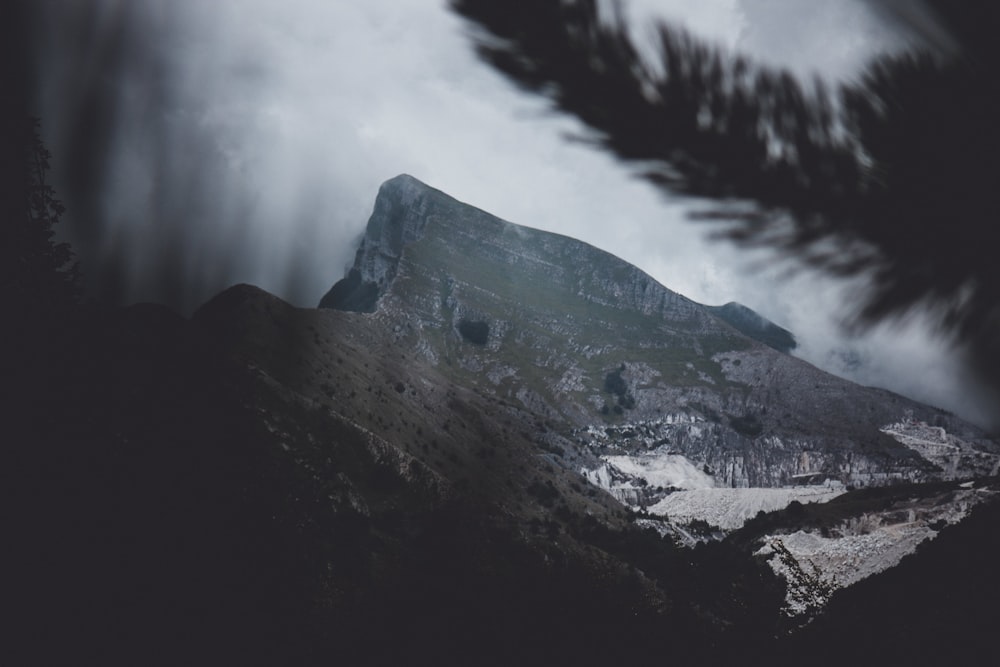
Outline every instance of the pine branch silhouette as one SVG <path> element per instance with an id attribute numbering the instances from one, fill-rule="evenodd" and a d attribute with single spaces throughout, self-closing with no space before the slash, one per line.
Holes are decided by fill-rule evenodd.
<path id="1" fill-rule="evenodd" d="M 993 193 L 993 182 L 1000 170 L 1000 83 L 996 77 L 998 9 L 989 3 L 931 2 L 937 23 L 922 25 L 925 48 L 872 61 L 859 81 L 834 87 L 815 80 L 808 86 L 786 71 L 756 65 L 743 57 L 725 53 L 666 23 L 657 26 L 658 52 L 656 59 L 644 59 L 615 0 L 604 13 L 594 0 L 451 0 L 451 8 L 470 22 L 478 55 L 524 90 L 546 97 L 554 109 L 579 118 L 590 130 L 585 140 L 616 155 L 668 194 L 713 199 L 717 204 L 695 216 L 727 222 L 723 235 L 745 246 L 766 246 L 834 275 L 866 277 L 870 283 L 856 309 L 857 322 L 870 324 L 923 307 L 938 315 L 945 329 L 970 346 L 979 369 L 1000 386 L 1000 265 L 995 254 L 1000 201 Z M 888 16 L 912 27 L 917 23 L 907 5 L 874 2 Z"/>

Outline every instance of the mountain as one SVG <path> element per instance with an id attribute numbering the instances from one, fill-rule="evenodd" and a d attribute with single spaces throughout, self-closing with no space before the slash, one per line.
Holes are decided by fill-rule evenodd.
<path id="1" fill-rule="evenodd" d="M 6 451 L 15 516 L 9 543 L 16 580 L 6 596 L 17 620 L 10 652 L 22 663 L 384 664 L 417 661 L 438 664 L 602 664 L 666 654 L 685 664 L 714 664 L 748 654 L 777 657 L 795 642 L 784 635 L 829 603 L 831 630 L 808 630 L 821 646 L 847 625 L 839 595 L 880 596 L 878 564 L 888 567 L 922 541 L 970 543 L 964 516 L 994 508 L 997 443 L 950 415 L 885 392 L 841 381 L 748 336 L 710 310 L 659 285 L 635 267 L 579 241 L 504 222 L 403 175 L 383 184 L 354 265 L 323 299 L 323 308 L 297 308 L 253 286 L 235 285 L 203 305 L 189 320 L 149 303 L 124 309 L 73 308 L 22 336 L 14 354 L 7 352 L 3 423 L 14 445 Z M 872 576 L 839 593 L 811 568 L 806 548 L 823 539 L 831 563 L 842 545 L 854 550 Z M 921 565 L 892 588 L 916 587 L 929 568 Z"/>
<path id="2" fill-rule="evenodd" d="M 996 442 L 951 415 L 882 390 L 856 386 L 785 354 L 795 346 L 793 335 L 740 304 L 704 307 L 662 286 L 635 267 L 581 241 L 508 223 L 403 175 L 383 184 L 351 270 L 320 302 L 321 308 L 368 312 L 379 327 L 395 332 L 395 346 L 408 350 L 452 386 L 475 387 L 477 392 L 536 414 L 544 425 L 535 436 L 554 464 L 576 472 L 636 511 L 674 519 L 655 528 L 689 544 L 700 539 L 689 527 L 703 522 L 721 534 L 736 529 L 758 512 L 778 510 L 794 502 L 826 502 L 850 489 L 908 482 L 925 483 L 995 475 L 1000 459 Z M 854 566 L 864 577 L 891 566 L 936 532 L 930 526 L 954 523 L 990 492 L 959 491 L 938 503 L 869 514 L 864 547 Z M 777 572 L 788 573 L 774 550 L 779 548 L 794 568 L 823 565 L 825 580 L 845 585 L 861 578 L 845 574 L 836 554 L 858 541 L 858 529 L 845 517 L 834 538 L 782 538 L 770 553 Z M 904 530 L 895 517 L 921 516 Z"/>
<path id="3" fill-rule="evenodd" d="M 993 473 L 997 462 L 995 445 L 974 428 L 949 415 L 882 390 L 859 387 L 775 350 L 793 345 L 792 336 L 741 305 L 707 308 L 667 289 L 632 265 L 580 241 L 504 222 L 404 175 L 383 184 L 352 269 L 320 302 L 320 307 L 374 312 L 374 320 L 395 331 L 398 342 L 457 385 L 474 386 L 553 420 L 563 434 L 602 448 L 613 429 L 626 433 L 640 425 L 647 438 L 634 446 L 650 447 L 649 439 L 669 440 L 669 449 L 711 469 L 716 486 L 778 486 L 798 479 L 823 477 L 862 487 L 894 479 L 915 481 Z M 951 458 L 932 461 L 918 452 L 914 441 L 889 428 L 908 419 L 944 429 Z M 627 437 L 612 437 L 616 445 L 626 447 Z"/>

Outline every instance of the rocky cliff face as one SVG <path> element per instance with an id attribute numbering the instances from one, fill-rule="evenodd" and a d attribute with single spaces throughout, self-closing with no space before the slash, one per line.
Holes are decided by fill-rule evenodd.
<path id="1" fill-rule="evenodd" d="M 566 310 L 591 304 L 625 312 L 636 311 L 696 328 L 719 329 L 718 323 L 693 302 L 665 288 L 638 269 L 594 247 L 569 238 L 509 223 L 458 201 L 404 174 L 382 184 L 350 275 L 357 275 L 361 286 L 377 288 L 378 299 L 396 296 L 404 307 L 425 306 L 419 311 L 429 323 L 441 323 L 450 305 L 459 307 L 483 300 L 501 308 L 522 297 L 547 292 L 549 297 L 571 297 L 567 302 L 551 305 L 534 300 L 528 304 L 539 315 L 562 316 Z M 421 304 L 415 291 L 393 281 L 400 272 L 404 281 L 422 280 L 436 288 L 442 299 Z M 329 293 L 321 301 L 320 306 L 346 310 Z M 423 281 L 411 287 L 427 287 Z M 488 295 L 473 293 L 489 289 Z"/>
<path id="2" fill-rule="evenodd" d="M 404 247 L 419 239 L 430 218 L 449 214 L 448 198 L 436 194 L 411 176 L 402 175 L 383 184 L 380 189 L 362 241 L 356 253 L 354 266 L 346 278 L 335 285 L 321 300 L 320 307 L 357 312 L 374 312 L 376 303 L 396 276 Z"/>
<path id="3" fill-rule="evenodd" d="M 945 413 L 880 390 L 861 387 L 825 373 L 777 350 L 795 345 L 792 335 L 737 303 L 712 310 L 671 291 L 635 267 L 603 251 L 570 238 L 509 223 L 455 200 L 407 175 L 384 183 L 351 272 L 326 295 L 320 305 L 345 310 L 371 310 L 403 347 L 409 347 L 456 384 L 471 386 L 543 416 L 561 434 L 595 456 L 682 456 L 720 487 L 775 487 L 834 481 L 855 487 L 987 473 L 996 468 L 998 448 L 974 428 Z M 890 428 L 905 418 L 939 427 L 964 454 L 939 461 Z M 632 478 L 634 489 L 619 485 L 619 496 L 652 505 L 673 489 L 668 482 L 662 492 L 636 491 L 642 479 L 619 469 L 617 474 Z"/>

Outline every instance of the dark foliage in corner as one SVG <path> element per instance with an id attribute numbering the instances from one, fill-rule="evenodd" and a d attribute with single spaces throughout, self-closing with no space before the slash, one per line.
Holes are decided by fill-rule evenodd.
<path id="1" fill-rule="evenodd" d="M 22 200 L 14 213 L 3 221 L 2 256 L 0 260 L 0 289 L 5 303 L 16 305 L 19 317 L 73 304 L 79 299 L 79 271 L 68 243 L 54 241 L 55 227 L 65 209 L 46 179 L 52 157 L 41 139 L 40 122 L 35 118 L 26 119 L 19 146 L 14 147 L 22 152 L 23 166 L 20 187 Z"/>
<path id="2" fill-rule="evenodd" d="M 971 346 L 979 368 L 1000 385 L 1000 270 L 993 241 L 999 210 L 992 186 L 1000 160 L 1000 80 L 992 74 L 998 60 L 1000 12 L 994 4 L 929 1 L 943 38 L 919 52 L 878 58 L 860 79 L 833 90 L 819 82 L 807 87 L 786 71 L 763 68 L 709 46 L 680 29 L 658 25 L 658 60 L 652 63 L 641 55 L 615 1 L 611 18 L 603 17 L 596 0 L 451 0 L 452 8 L 475 25 L 478 55 L 524 89 L 547 97 L 554 108 L 579 118 L 591 131 L 587 140 L 639 167 L 645 177 L 670 194 L 711 198 L 718 204 L 700 217 L 729 221 L 726 236 L 742 244 L 769 246 L 837 276 L 865 276 L 870 283 L 856 310 L 858 322 L 871 323 L 924 305 L 938 314 L 944 326 Z M 904 18 L 912 8 L 872 1 L 891 17 Z"/>
<path id="3" fill-rule="evenodd" d="M 486 345 L 489 338 L 490 328 L 488 323 L 484 321 L 474 321 L 466 319 L 462 319 L 458 324 L 458 330 L 462 337 L 469 342 L 478 345 Z"/>
<path id="4" fill-rule="evenodd" d="M 41 139 L 38 119 L 22 116 L 14 120 L 5 119 L 0 129 L 11 141 L 4 148 L 16 154 L 17 160 L 6 154 L 4 162 L 15 169 L 13 174 L 3 174 L 7 182 L 0 184 L 3 193 L 0 223 L 0 299 L 5 309 L 4 326 L 0 327 L 0 366 L 3 370 L 3 382 L 0 386 L 0 405 L 7 414 L 0 414 L 10 433 L 9 441 L 23 447 L 38 442 L 32 431 L 17 432 L 26 406 L 35 403 L 51 407 L 58 402 L 56 388 L 65 382 L 65 366 L 74 362 L 68 345 L 76 335 L 74 328 L 84 314 L 79 302 L 81 293 L 79 271 L 69 244 L 55 240 L 55 226 L 65 210 L 46 178 L 51 158 Z"/>

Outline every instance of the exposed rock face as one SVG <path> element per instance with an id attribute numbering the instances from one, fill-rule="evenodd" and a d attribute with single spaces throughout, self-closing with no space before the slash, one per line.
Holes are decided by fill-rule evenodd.
<path id="1" fill-rule="evenodd" d="M 974 428 L 945 413 L 884 391 L 853 385 L 776 350 L 794 347 L 792 335 L 737 303 L 710 309 L 672 292 L 635 267 L 603 251 L 567 237 L 511 224 L 453 199 L 405 175 L 384 183 L 351 272 L 319 304 L 346 310 L 375 310 L 374 317 L 395 333 L 400 346 L 409 347 L 453 381 L 516 403 L 550 421 L 556 430 L 598 456 L 680 456 L 710 476 L 715 487 L 779 487 L 834 481 L 854 487 L 970 476 L 995 470 L 1000 449 Z M 919 445 L 887 427 L 906 417 L 941 430 L 945 442 Z M 620 484 L 617 494 L 629 504 L 650 505 L 664 495 L 644 488 L 632 491 Z"/>
<path id="2" fill-rule="evenodd" d="M 719 323 L 693 302 L 659 285 L 649 275 L 601 250 L 569 238 L 509 223 L 458 201 L 404 174 L 382 184 L 351 272 L 344 280 L 377 287 L 379 300 L 387 294 L 403 295 L 403 286 L 389 290 L 399 272 L 411 281 L 419 277 L 406 274 L 414 271 L 445 293 L 439 303 L 429 303 L 421 314 L 436 324 L 450 302 L 461 308 L 469 299 L 463 292 L 488 290 L 494 306 L 529 295 L 523 291 L 549 291 L 555 296 L 570 296 L 580 304 L 531 304 L 539 315 L 564 315 L 565 309 L 586 304 L 662 317 L 697 329 L 720 330 Z M 328 293 L 319 306 L 343 309 Z"/>
<path id="3" fill-rule="evenodd" d="M 597 433 L 584 434 L 580 439 L 599 452 L 639 456 L 659 455 L 663 456 L 682 455 L 712 475 L 713 487 L 742 488 L 786 487 L 837 481 L 844 485 L 869 486 L 902 481 L 920 481 L 943 477 L 932 464 L 906 452 L 871 454 L 842 447 L 826 449 L 821 438 L 784 439 L 777 435 L 764 435 L 752 439 L 723 424 L 704 420 L 699 416 L 692 416 L 690 422 L 670 423 L 662 421 L 630 423 L 620 427 L 611 427 Z"/>
<path id="4" fill-rule="evenodd" d="M 324 296 L 319 305 L 324 307 L 357 312 L 374 312 L 377 300 L 396 276 L 403 249 L 406 245 L 419 239 L 426 224 L 432 216 L 447 215 L 447 198 L 433 196 L 428 188 L 410 176 L 402 175 L 383 184 L 377 196 L 374 210 L 368 222 L 366 233 L 356 254 L 354 266 L 344 280 L 340 281 Z"/>

